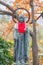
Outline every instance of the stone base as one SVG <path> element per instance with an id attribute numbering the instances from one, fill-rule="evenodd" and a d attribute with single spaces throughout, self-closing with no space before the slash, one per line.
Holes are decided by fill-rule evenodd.
<path id="1" fill-rule="evenodd" d="M 14 63 L 14 65 L 29 65 L 26 63 Z"/>

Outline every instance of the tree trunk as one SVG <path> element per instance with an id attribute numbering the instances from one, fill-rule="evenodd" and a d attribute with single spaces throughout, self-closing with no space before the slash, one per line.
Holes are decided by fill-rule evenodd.
<path id="1" fill-rule="evenodd" d="M 36 29 L 34 17 L 34 7 L 33 0 L 30 0 L 30 2 L 32 13 L 32 18 L 33 26 L 33 30 L 32 43 L 32 48 L 33 60 L 33 65 L 38 65 L 38 50 L 36 37 Z"/>
<path id="2" fill-rule="evenodd" d="M 32 43 L 32 47 L 33 59 L 33 65 L 38 65 L 38 48 L 36 40 L 36 29 L 35 24 L 33 28 L 33 32 Z"/>

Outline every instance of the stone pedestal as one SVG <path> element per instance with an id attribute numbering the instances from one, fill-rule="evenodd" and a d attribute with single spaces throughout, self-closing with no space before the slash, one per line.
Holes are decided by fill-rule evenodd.
<path id="1" fill-rule="evenodd" d="M 26 63 L 14 63 L 14 65 L 29 65 Z"/>

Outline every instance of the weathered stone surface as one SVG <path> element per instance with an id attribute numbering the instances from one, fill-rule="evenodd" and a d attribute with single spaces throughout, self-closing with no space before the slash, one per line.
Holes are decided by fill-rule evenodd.
<path id="1" fill-rule="evenodd" d="M 29 65 L 26 63 L 14 63 L 14 65 Z"/>

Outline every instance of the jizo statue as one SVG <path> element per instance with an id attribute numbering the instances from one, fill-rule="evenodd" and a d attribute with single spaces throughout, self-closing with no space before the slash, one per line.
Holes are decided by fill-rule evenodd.
<path id="1" fill-rule="evenodd" d="M 30 30 L 28 25 L 25 20 L 25 17 L 22 15 L 20 15 L 18 19 L 18 21 L 14 26 L 14 59 L 16 62 L 17 63 L 26 63 L 26 62 L 28 59 L 28 52 L 27 54 L 28 50 L 28 45 L 29 41 L 30 37 L 29 39 L 30 35 Z"/>
<path id="2" fill-rule="evenodd" d="M 15 23 L 14 28 L 14 36 L 13 34 L 14 38 L 14 60 L 17 64 L 20 63 L 24 63 L 22 64 L 26 63 L 26 62 L 28 59 L 28 45 L 31 33 L 30 29 L 29 28 L 28 24 L 29 18 L 26 22 L 25 16 L 21 14 L 22 15 L 18 15 L 17 13 L 16 17 L 18 21 L 18 22 Z M 29 16 L 29 15 L 28 14 L 28 16 Z M 14 19 L 13 18 L 13 20 L 14 20 Z"/>
<path id="3" fill-rule="evenodd" d="M 26 9 L 23 8 L 18 8 L 14 10 L 14 9 L 12 9 L 12 7 L 11 7 L 9 5 L 5 3 L 0 0 L 0 4 L 6 6 L 10 11 L 5 11 L 0 9 L 0 15 L 9 15 L 12 16 L 12 19 L 14 22 L 16 24 L 14 25 L 14 59 L 17 64 L 17 65 L 20 65 L 18 63 L 23 63 L 23 65 L 26 65 L 24 63 L 26 63 L 27 60 L 28 60 L 28 54 L 27 53 L 28 52 L 28 43 L 29 43 L 29 37 L 30 35 L 32 36 L 32 44 L 33 44 L 32 49 L 33 50 L 33 63 L 34 65 L 37 65 L 37 53 L 36 53 L 37 52 L 37 49 L 36 49 L 37 48 L 37 44 L 36 44 L 36 29 L 35 29 L 35 23 L 33 22 L 34 20 L 33 18 L 35 17 L 33 16 L 34 14 L 32 13 L 32 18 L 33 19 L 32 22 L 29 23 L 33 23 L 33 33 L 30 30 L 28 25 L 28 22 L 30 18 L 30 14 L 29 11 L 27 11 Z M 28 13 L 28 20 L 26 21 L 25 17 L 23 15 L 20 15 L 20 16 L 16 12 L 20 9 L 20 10 L 25 10 Z M 39 14 L 41 14 L 35 21 L 36 22 L 42 16 L 43 17 L 43 12 Z M 30 5 L 32 9 L 32 12 L 33 12 L 33 6 L 32 6 L 33 4 L 31 3 L 32 2 L 32 0 L 30 0 Z M 18 22 L 15 21 L 16 18 L 18 20 Z M 36 46 L 36 48 L 34 49 L 34 47 Z M 36 55 L 34 53 L 36 53 Z M 11 28 L 11 29 L 13 29 Z M 33 33 L 35 33 L 33 34 Z M 35 35 L 34 35 L 35 34 Z M 35 60 L 34 60 L 35 59 Z M 21 65 L 22 65 L 22 64 Z"/>
<path id="4" fill-rule="evenodd" d="M 31 32 L 28 25 L 28 22 L 30 18 L 30 14 L 29 13 L 26 9 L 22 8 L 18 8 L 14 10 L 7 4 L 1 1 L 0 0 L 0 4 L 1 4 L 7 7 L 7 9 L 8 7 L 11 12 L 0 10 L 0 14 L 7 15 L 13 16 L 12 17 L 12 18 L 15 24 L 14 27 L 14 32 L 13 30 L 14 34 L 14 62 L 18 63 L 16 64 L 21 63 L 26 63 L 26 62 L 28 59 L 28 52 L 27 54 L 28 50 L 28 46 L 30 34 L 32 36 Z M 28 14 L 28 20 L 25 19 L 24 15 L 20 14 L 19 16 L 16 12 L 20 9 L 21 10 L 25 10 Z M 18 21 L 17 23 L 15 20 L 16 18 Z"/>

